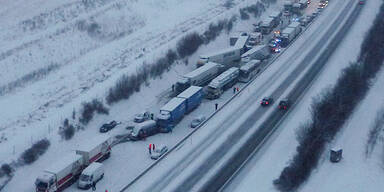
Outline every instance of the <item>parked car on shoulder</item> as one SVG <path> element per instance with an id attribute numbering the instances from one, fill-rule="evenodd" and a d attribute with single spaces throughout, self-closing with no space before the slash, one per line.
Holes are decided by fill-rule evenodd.
<path id="1" fill-rule="evenodd" d="M 273 103 L 273 98 L 271 97 L 264 97 L 261 102 L 261 106 L 267 106 Z"/>
<path id="2" fill-rule="evenodd" d="M 279 109 L 283 110 L 287 110 L 290 104 L 289 100 L 287 99 L 282 99 L 279 103 Z"/>
<path id="3" fill-rule="evenodd" d="M 112 129 L 117 126 L 117 122 L 113 120 L 113 121 L 108 122 L 110 123 L 103 124 L 100 128 L 100 132 L 103 133 L 110 131 Z"/>
<path id="4" fill-rule="evenodd" d="M 163 145 L 159 145 L 161 146 L 156 146 L 156 147 L 151 154 L 151 159 L 157 160 L 159 158 L 167 152 L 168 150 L 167 146 Z"/>
<path id="5" fill-rule="evenodd" d="M 197 117 L 191 121 L 191 126 L 190 124 L 191 128 L 194 128 L 198 126 L 204 121 L 205 121 L 206 117 L 204 116 L 199 116 Z"/>
<path id="6" fill-rule="evenodd" d="M 150 119 L 150 113 L 146 111 L 135 115 L 134 120 L 134 122 L 139 123 L 143 122 L 149 119 Z"/>

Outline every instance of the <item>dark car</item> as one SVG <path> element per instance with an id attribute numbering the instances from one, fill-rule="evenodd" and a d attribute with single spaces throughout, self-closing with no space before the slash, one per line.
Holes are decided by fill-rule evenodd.
<path id="1" fill-rule="evenodd" d="M 288 99 L 284 99 L 279 102 L 279 107 L 278 105 L 279 109 L 284 110 L 288 109 L 289 105 L 290 104 Z"/>
<path id="2" fill-rule="evenodd" d="M 116 121 L 110 121 L 109 123 L 103 124 L 100 128 L 100 132 L 103 133 L 107 132 L 115 127 L 116 127 L 117 123 Z"/>
<path id="3" fill-rule="evenodd" d="M 269 97 L 264 97 L 261 102 L 261 106 L 267 106 L 273 103 L 273 98 Z"/>
<path id="4" fill-rule="evenodd" d="M 365 2 L 365 0 L 359 0 L 359 3 L 357 4 L 363 5 Z"/>

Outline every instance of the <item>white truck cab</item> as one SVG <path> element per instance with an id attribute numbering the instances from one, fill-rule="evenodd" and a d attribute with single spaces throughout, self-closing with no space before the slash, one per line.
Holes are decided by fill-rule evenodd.
<path id="1" fill-rule="evenodd" d="M 97 182 L 103 178 L 104 174 L 103 163 L 93 162 L 85 169 L 83 171 L 80 176 L 78 183 L 78 188 L 85 189 L 87 189 L 91 187 L 93 182 Z"/>

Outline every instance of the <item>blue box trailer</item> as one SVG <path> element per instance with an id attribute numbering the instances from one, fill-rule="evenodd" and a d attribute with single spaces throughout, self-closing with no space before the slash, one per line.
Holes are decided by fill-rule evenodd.
<path id="1" fill-rule="evenodd" d="M 201 87 L 196 86 L 192 86 L 190 87 L 181 93 L 176 97 L 181 98 L 187 99 L 186 100 L 186 113 L 188 113 L 192 111 L 199 106 L 204 96 L 203 88 Z"/>
<path id="2" fill-rule="evenodd" d="M 158 127 L 160 132 L 168 132 L 172 131 L 173 127 L 180 121 L 186 112 L 187 110 L 187 99 L 181 98 L 176 97 L 172 99 L 160 109 L 160 114 L 158 115 L 157 122 Z"/>

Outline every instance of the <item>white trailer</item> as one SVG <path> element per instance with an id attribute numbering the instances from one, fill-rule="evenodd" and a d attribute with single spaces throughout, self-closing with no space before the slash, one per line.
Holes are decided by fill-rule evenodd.
<path id="1" fill-rule="evenodd" d="M 60 160 L 56 162 L 50 167 L 44 170 L 41 175 L 38 176 L 35 182 L 36 192 L 54 192 L 63 190 L 66 187 L 74 183 L 77 178 L 81 173 L 85 165 L 82 156 L 77 154 L 69 154 L 71 155 L 62 156 Z"/>
<path id="2" fill-rule="evenodd" d="M 295 36 L 296 37 L 301 31 L 301 26 L 300 22 L 293 22 L 286 27 L 288 28 L 293 28 L 295 33 L 294 37 Z"/>
<path id="3" fill-rule="evenodd" d="M 201 55 L 197 63 L 197 67 L 200 67 L 209 62 L 213 62 L 218 63 L 224 65 L 229 65 L 234 63 L 235 62 L 240 60 L 240 57 L 242 48 L 240 47 L 233 46 L 228 48 L 227 48 L 214 53 L 205 55 Z"/>
<path id="4" fill-rule="evenodd" d="M 105 135 L 101 135 L 88 140 L 87 139 L 87 143 L 81 146 L 76 150 L 76 154 L 81 155 L 82 155 L 84 160 L 84 164 L 87 166 L 93 162 L 101 161 L 105 159 L 109 158 L 111 151 L 112 138 L 109 136 Z"/>
<path id="5" fill-rule="evenodd" d="M 236 48 L 240 49 L 240 54 L 242 54 L 246 51 L 247 47 L 246 46 L 249 40 L 249 35 L 244 35 L 246 36 L 240 36 L 236 42 L 234 46 Z"/>
<path id="6" fill-rule="evenodd" d="M 241 56 L 241 63 L 247 63 L 252 60 L 256 59 L 257 60 L 263 60 L 269 58 L 270 53 L 269 49 L 267 45 L 257 45 L 243 54 Z"/>
<path id="7" fill-rule="evenodd" d="M 222 93 L 227 89 L 234 85 L 237 81 L 239 76 L 239 68 L 235 67 L 233 67 L 229 69 L 221 74 L 210 82 L 206 89 L 206 97 L 209 99 L 214 99 L 219 98 Z"/>
<path id="8" fill-rule="evenodd" d="M 183 76 L 179 79 L 175 85 L 175 90 L 178 94 L 185 90 L 191 86 L 202 86 L 207 84 L 218 75 L 221 65 L 217 63 L 211 62 L 206 63 L 206 64 Z"/>
<path id="9" fill-rule="evenodd" d="M 248 82 L 257 74 L 261 71 L 261 61 L 259 60 L 252 60 L 240 67 L 239 82 L 244 82 L 244 83 Z"/>
<path id="10" fill-rule="evenodd" d="M 265 19 L 264 19 L 260 25 L 262 35 L 263 34 L 268 34 L 272 31 L 275 26 L 275 20 L 273 18 L 269 17 Z"/>
<path id="11" fill-rule="evenodd" d="M 230 42 L 230 46 L 234 46 L 241 35 L 242 36 L 248 36 L 248 33 L 246 32 L 234 32 L 236 33 L 232 33 L 230 37 L 230 41 L 228 42 Z"/>
<path id="12" fill-rule="evenodd" d="M 294 39 L 296 35 L 296 31 L 295 28 L 290 28 L 288 27 L 284 29 L 281 33 L 282 40 L 284 43 L 282 44 L 288 44 Z"/>

